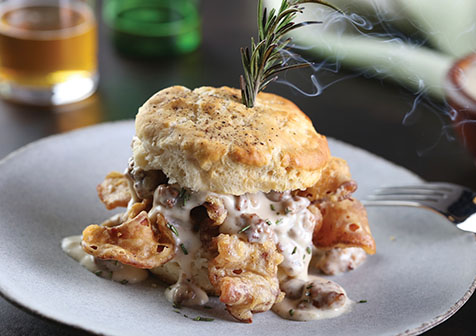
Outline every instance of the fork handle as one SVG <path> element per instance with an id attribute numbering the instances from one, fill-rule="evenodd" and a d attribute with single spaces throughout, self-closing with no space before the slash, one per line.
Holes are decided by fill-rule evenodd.
<path id="1" fill-rule="evenodd" d="M 476 213 L 476 193 L 468 190 L 464 190 L 461 194 L 459 199 L 450 206 L 448 207 L 448 211 L 447 216 L 454 222 L 458 222 L 463 221 L 470 216 Z M 451 217 L 455 217 L 455 220 L 452 220 Z"/>

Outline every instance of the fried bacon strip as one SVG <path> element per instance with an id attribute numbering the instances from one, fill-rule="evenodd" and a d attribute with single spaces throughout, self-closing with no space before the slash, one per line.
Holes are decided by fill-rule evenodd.
<path id="1" fill-rule="evenodd" d="M 252 313 L 267 311 L 277 302 L 281 301 L 284 296 L 279 287 L 277 276 L 277 266 L 282 262 L 283 258 L 277 251 L 274 242 L 268 240 L 263 243 L 249 243 L 241 240 L 235 235 L 220 234 L 215 240 L 218 251 L 218 256 L 209 262 L 209 278 L 211 283 L 220 295 L 220 299 L 226 306 L 231 315 L 240 321 L 250 323 L 252 322 Z"/>
<path id="2" fill-rule="evenodd" d="M 166 227 L 166 222 L 162 215 L 158 214 L 156 223 L 151 223 L 146 212 L 142 211 L 136 216 L 117 226 L 110 227 L 106 227 L 95 225 L 88 226 L 83 232 L 82 248 L 88 253 L 99 259 L 114 260 L 139 268 L 148 269 L 160 266 L 170 260 L 174 257 L 174 241 L 169 230 Z"/>
<path id="3" fill-rule="evenodd" d="M 321 227 L 316 226 L 317 230 L 315 229 L 313 235 L 313 242 L 316 247 L 325 249 L 337 247 L 361 247 L 369 254 L 375 254 L 375 243 L 370 230 L 368 223 L 366 211 L 363 205 L 356 199 L 351 198 L 336 202 L 326 202 L 319 205 L 323 218 Z"/>
<path id="4" fill-rule="evenodd" d="M 108 174 L 103 182 L 97 186 L 97 192 L 100 199 L 107 209 L 109 210 L 113 209 L 117 207 L 127 207 L 128 203 L 131 198 L 131 194 L 129 188 L 129 184 L 126 176 L 118 172 L 113 171 Z"/>

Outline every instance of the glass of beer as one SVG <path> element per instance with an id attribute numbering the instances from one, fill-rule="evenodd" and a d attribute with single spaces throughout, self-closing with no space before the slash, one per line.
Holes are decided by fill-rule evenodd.
<path id="1" fill-rule="evenodd" d="M 96 24 L 91 2 L 78 0 L 0 0 L 0 95 L 6 99 L 36 105 L 58 105 L 72 103 L 86 98 L 96 91 L 98 81 L 97 62 L 97 41 Z"/>

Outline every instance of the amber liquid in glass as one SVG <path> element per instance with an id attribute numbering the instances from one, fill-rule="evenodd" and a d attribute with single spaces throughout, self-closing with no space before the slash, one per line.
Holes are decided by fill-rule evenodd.
<path id="1" fill-rule="evenodd" d="M 92 10 L 85 4 L 78 1 L 73 3 L 64 2 L 66 6 L 62 6 L 50 1 L 26 1 L 15 4 L 8 2 L 0 5 L 0 82 L 7 82 L 26 87 L 47 88 L 66 81 L 71 78 L 90 78 L 95 76 L 97 68 L 96 50 L 97 46 L 96 37 L 96 26 Z"/>

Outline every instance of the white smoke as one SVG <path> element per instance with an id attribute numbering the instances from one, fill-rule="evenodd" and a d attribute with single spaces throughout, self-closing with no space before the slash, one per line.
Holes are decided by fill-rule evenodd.
<path id="1" fill-rule="evenodd" d="M 476 51 L 476 0 L 327 0 L 347 13 L 342 15 L 326 7 L 315 4 L 304 4 L 305 9 L 303 15 L 298 15 L 296 22 L 320 20 L 324 23 L 305 26 L 291 32 L 295 49 L 305 50 L 305 53 L 319 59 L 318 63 L 312 63 L 311 83 L 315 89 L 310 92 L 305 92 L 286 80 L 281 79 L 277 82 L 290 86 L 301 93 L 312 96 L 321 94 L 325 88 L 334 83 L 323 83 L 319 80 L 321 71 L 338 71 L 341 65 L 353 70 L 356 75 L 364 74 L 394 81 L 416 94 L 413 105 L 403 119 L 403 124 L 409 124 L 414 117 L 417 105 L 426 105 L 427 109 L 437 114 L 441 121 L 443 131 L 441 137 L 450 137 L 447 124 L 441 114 L 454 121 L 457 112 L 446 103 L 445 83 L 449 70 L 457 59 Z M 264 0 L 266 7 L 277 7 L 282 0 Z M 296 54 L 290 53 L 285 56 L 301 63 L 307 61 Z"/>

